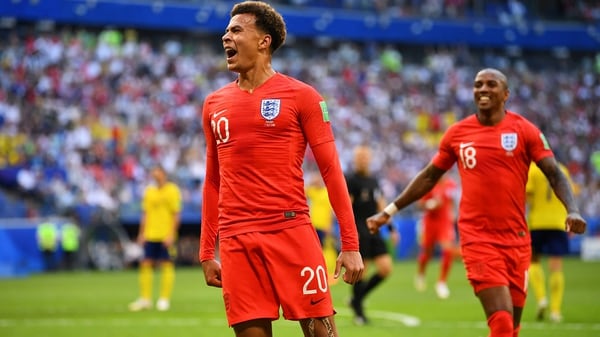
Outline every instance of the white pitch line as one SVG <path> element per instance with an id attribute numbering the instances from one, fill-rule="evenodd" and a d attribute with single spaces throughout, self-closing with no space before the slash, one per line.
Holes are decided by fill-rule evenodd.
<path id="1" fill-rule="evenodd" d="M 415 327 L 420 325 L 422 323 L 418 317 L 412 316 L 405 314 L 396 312 L 382 311 L 369 310 L 368 317 L 398 322 L 403 324 L 408 327 Z M 353 315 L 350 310 L 342 309 L 336 309 L 337 313 L 342 316 L 351 316 Z"/>

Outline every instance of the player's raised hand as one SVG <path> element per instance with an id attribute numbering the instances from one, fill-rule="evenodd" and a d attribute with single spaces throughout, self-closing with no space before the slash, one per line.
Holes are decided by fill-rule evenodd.
<path id="1" fill-rule="evenodd" d="M 569 213 L 567 216 L 565 223 L 565 228 L 567 232 L 573 232 L 571 233 L 581 234 L 585 232 L 587 225 L 586 221 L 581 216 L 579 213 Z"/>
<path id="2" fill-rule="evenodd" d="M 379 232 L 379 228 L 385 224 L 389 222 L 391 217 L 386 213 L 384 212 L 380 212 L 366 219 L 368 230 L 373 234 L 375 234 Z"/>
<path id="3" fill-rule="evenodd" d="M 221 266 L 219 262 L 213 259 L 214 260 L 207 260 L 202 262 L 202 268 L 204 273 L 205 279 L 207 285 L 220 288 L 222 287 L 221 274 Z"/>
<path id="4" fill-rule="evenodd" d="M 346 269 L 342 277 L 345 283 L 352 284 L 357 282 L 362 279 L 362 275 L 364 271 L 364 264 L 361 256 L 358 251 L 342 251 L 338 256 L 336 263 L 336 267 L 334 273 L 334 278 L 337 279 L 340 275 L 342 268 Z"/>

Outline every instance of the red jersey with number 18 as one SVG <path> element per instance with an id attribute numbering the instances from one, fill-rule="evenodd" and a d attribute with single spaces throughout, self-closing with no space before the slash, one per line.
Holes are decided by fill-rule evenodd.
<path id="1" fill-rule="evenodd" d="M 530 245 L 529 233 L 525 217 L 525 188 L 527 181 L 529 165 L 553 154 L 545 138 L 539 129 L 523 117 L 511 111 L 506 111 L 505 118 L 496 126 L 485 126 L 479 123 L 476 115 L 472 115 L 453 125 L 447 130 L 441 141 L 438 153 L 433 157 L 432 164 L 442 169 L 448 170 L 457 162 L 462 184 L 462 194 L 459 209 L 458 227 L 461 244 L 476 242 L 484 242 L 509 246 Z"/>
<path id="2" fill-rule="evenodd" d="M 325 102 L 315 89 L 302 82 L 280 73 L 277 73 L 251 93 L 240 89 L 235 81 L 208 96 L 204 102 L 202 119 L 207 148 L 207 164 L 202 215 L 203 229 L 212 230 L 218 225 L 218 232 L 221 237 L 256 231 L 271 231 L 310 223 L 309 212 L 306 198 L 302 166 L 308 143 L 312 148 L 326 146 L 333 149 L 329 158 L 321 158 L 319 165 L 324 167 L 328 174 L 323 177 L 331 196 L 342 201 L 331 200 L 337 217 L 342 219 L 339 226 L 344 229 L 345 249 L 358 250 L 358 242 L 350 201 L 345 202 L 341 199 L 348 194 L 334 143 L 334 138 Z M 210 257 L 210 252 L 203 251 L 204 257 Z"/>

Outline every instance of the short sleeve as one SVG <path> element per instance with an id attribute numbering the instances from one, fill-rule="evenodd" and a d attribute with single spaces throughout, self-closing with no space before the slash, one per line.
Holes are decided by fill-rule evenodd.
<path id="1" fill-rule="evenodd" d="M 443 136 L 440 142 L 439 146 L 438 151 L 434 156 L 432 160 L 432 164 L 437 167 L 443 170 L 449 170 L 453 166 L 457 159 L 457 158 L 451 145 L 451 140 L 454 133 L 454 127 L 450 127 Z"/>

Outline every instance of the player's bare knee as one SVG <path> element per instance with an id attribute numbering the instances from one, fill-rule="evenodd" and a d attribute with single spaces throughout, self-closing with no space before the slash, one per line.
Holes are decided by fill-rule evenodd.
<path id="1" fill-rule="evenodd" d="M 378 271 L 378 275 L 382 278 L 386 278 L 389 277 L 392 272 L 392 268 L 391 266 L 389 267 L 385 267 L 381 269 Z"/>

